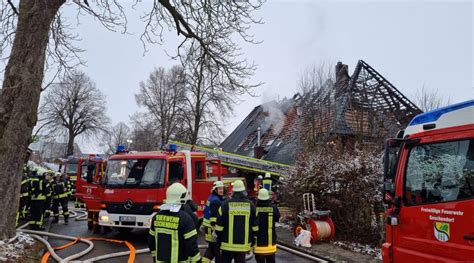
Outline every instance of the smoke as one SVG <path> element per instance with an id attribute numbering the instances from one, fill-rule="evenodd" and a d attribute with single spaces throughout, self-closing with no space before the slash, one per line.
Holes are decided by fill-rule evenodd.
<path id="1" fill-rule="evenodd" d="M 279 134 L 283 128 L 285 121 L 286 117 L 279 107 L 278 108 L 279 104 L 275 102 L 270 102 L 262 105 L 263 111 L 263 112 L 267 114 L 261 127 L 262 132 L 265 133 L 270 128 L 272 128 L 272 133 L 275 135 Z"/>

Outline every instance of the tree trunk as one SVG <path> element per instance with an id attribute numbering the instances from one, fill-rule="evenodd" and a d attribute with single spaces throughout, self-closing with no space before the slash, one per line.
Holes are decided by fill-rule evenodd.
<path id="1" fill-rule="evenodd" d="M 75 137 L 72 131 L 70 131 L 68 135 L 68 139 L 67 150 L 66 157 L 69 156 L 74 155 L 74 143 Z"/>
<path id="2" fill-rule="evenodd" d="M 23 164 L 31 138 L 32 130 L 37 120 L 37 112 L 44 72 L 45 53 L 48 41 L 50 26 L 59 8 L 66 0 L 21 0 L 19 6 L 19 14 L 16 32 L 9 60 L 5 70 L 4 80 L 0 95 L 0 201 L 0 209 L 3 213 L 0 217 L 0 239 L 10 238 L 15 235 L 15 225 L 16 213 L 18 209 L 19 192 Z"/>
<path id="3" fill-rule="evenodd" d="M 195 117 L 194 123 L 194 127 L 192 135 L 190 144 L 192 145 L 196 145 L 199 133 L 201 119 L 201 115 L 199 114 L 198 113 Z"/>

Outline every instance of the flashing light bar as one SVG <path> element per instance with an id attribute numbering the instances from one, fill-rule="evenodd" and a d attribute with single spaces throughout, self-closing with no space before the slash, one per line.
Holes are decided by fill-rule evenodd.
<path id="1" fill-rule="evenodd" d="M 432 111 L 417 115 L 409 124 L 408 126 L 410 126 L 427 123 L 436 121 L 443 115 L 447 113 L 451 112 L 468 107 L 474 106 L 474 100 L 470 100 L 468 101 L 467 101 L 451 105 L 437 109 Z"/>

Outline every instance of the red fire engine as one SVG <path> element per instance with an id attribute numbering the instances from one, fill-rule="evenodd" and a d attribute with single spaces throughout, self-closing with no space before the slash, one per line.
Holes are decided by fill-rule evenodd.
<path id="1" fill-rule="evenodd" d="M 75 195 L 79 200 L 86 204 L 86 208 L 88 213 L 88 229 L 92 229 L 96 230 L 98 223 L 98 216 L 102 199 L 102 194 L 104 190 L 102 184 L 102 180 L 104 176 L 106 167 L 106 161 L 96 155 L 89 155 L 88 158 L 78 158 L 77 178 L 75 186 L 76 190 Z"/>
<path id="2" fill-rule="evenodd" d="M 400 132 L 396 139 L 390 139 L 386 142 L 384 166 L 384 199 L 389 206 L 386 212 L 387 219 L 386 228 L 386 240 L 382 247 L 383 262 L 474 262 L 474 99 L 415 116 L 404 132 Z"/>
<path id="3" fill-rule="evenodd" d="M 168 151 L 158 152 L 142 152 L 118 154 L 112 156 L 108 159 L 106 172 L 103 181 L 104 190 L 101 197 L 101 208 L 99 214 L 99 225 L 113 227 L 122 232 L 127 232 L 134 228 L 149 228 L 152 216 L 158 211 L 166 196 L 166 188 L 173 183 L 179 182 L 186 186 L 192 198 L 198 205 L 197 216 L 202 216 L 203 210 L 212 187 L 213 181 L 221 179 L 221 173 L 214 177 L 208 176 L 206 154 L 198 152 L 182 151 L 177 151 L 175 145 L 170 145 Z"/>

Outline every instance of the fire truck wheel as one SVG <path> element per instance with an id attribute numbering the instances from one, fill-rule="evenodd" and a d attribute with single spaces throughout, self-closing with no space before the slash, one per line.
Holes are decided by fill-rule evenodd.
<path id="1" fill-rule="evenodd" d="M 126 228 L 120 227 L 122 228 L 117 228 L 117 230 L 118 230 L 120 234 L 125 235 L 130 233 L 131 231 L 132 233 L 133 228 Z"/>
<path id="2" fill-rule="evenodd" d="M 305 228 L 302 224 L 298 223 L 293 227 L 293 233 L 296 238 L 299 234 L 300 234 L 302 230 L 305 230 Z"/>

